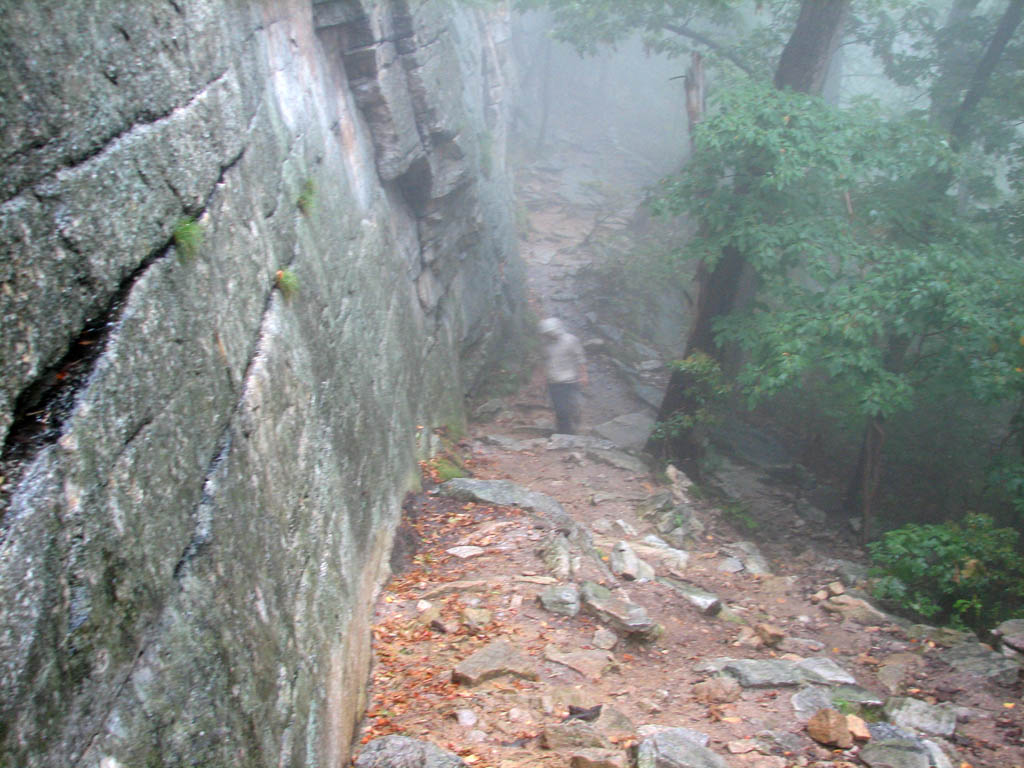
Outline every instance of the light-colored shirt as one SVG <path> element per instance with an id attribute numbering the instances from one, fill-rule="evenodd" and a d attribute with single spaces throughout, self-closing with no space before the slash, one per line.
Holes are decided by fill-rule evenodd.
<path id="1" fill-rule="evenodd" d="M 580 380 L 585 360 L 582 344 L 576 336 L 567 332 L 563 332 L 557 337 L 549 342 L 546 347 L 546 371 L 548 381 L 552 383 L 572 383 Z"/>

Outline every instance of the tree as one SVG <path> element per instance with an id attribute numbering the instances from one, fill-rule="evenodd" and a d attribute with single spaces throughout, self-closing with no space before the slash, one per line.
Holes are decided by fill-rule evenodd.
<path id="1" fill-rule="evenodd" d="M 795 27 L 780 57 L 774 80 L 775 88 L 806 92 L 820 92 L 830 62 L 838 45 L 843 24 L 850 6 L 849 0 L 806 0 L 802 5 Z M 746 252 L 736 244 L 729 243 L 717 254 L 711 254 L 700 260 L 697 272 L 699 287 L 693 324 L 685 349 L 684 359 L 701 352 L 719 358 L 721 351 L 714 334 L 714 324 L 720 318 L 728 315 L 736 306 L 742 286 L 753 282 Z M 698 473 L 702 447 L 699 435 L 688 429 L 652 437 L 648 444 L 649 449 L 671 456 L 682 462 L 691 473 Z M 673 369 L 658 415 L 658 422 L 672 420 L 679 411 L 690 412 L 695 406 L 690 395 L 692 384 L 685 369 Z M 748 181 L 756 178 L 764 171 L 757 165 L 759 158 L 750 158 L 752 165 L 740 169 L 739 174 L 745 180 L 730 187 L 731 193 L 741 198 L 745 194 Z M 707 225 L 706 217 L 700 218 Z"/>
<path id="2" fill-rule="evenodd" d="M 998 402 L 1018 397 L 1023 383 L 1019 337 L 1024 324 L 1024 266 L 991 226 L 955 216 L 956 199 L 914 195 L 914 184 L 923 174 L 953 172 L 959 159 L 943 136 L 920 119 L 894 119 L 863 103 L 841 112 L 810 96 L 753 85 L 720 94 L 718 110 L 699 127 L 694 158 L 682 174 L 665 182 L 658 205 L 672 213 L 699 214 L 703 223 L 702 237 L 692 244 L 692 254 L 708 263 L 726 253 L 741 253 L 760 279 L 759 300 L 713 322 L 716 342 L 737 342 L 748 356 L 737 380 L 754 404 L 814 376 L 824 380 L 831 398 L 864 422 L 865 452 L 858 480 L 866 531 L 869 527 L 874 493 L 881 465 L 886 419 L 913 408 L 923 387 L 936 380 L 977 401 Z"/>

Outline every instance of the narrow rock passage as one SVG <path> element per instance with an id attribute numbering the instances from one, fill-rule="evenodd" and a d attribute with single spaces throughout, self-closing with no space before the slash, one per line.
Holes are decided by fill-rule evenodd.
<path id="1" fill-rule="evenodd" d="M 910 625 L 876 609 L 857 591 L 864 569 L 811 548 L 807 523 L 782 505 L 771 513 L 772 536 L 745 528 L 735 514 L 718 508 L 674 469 L 657 480 L 641 457 L 627 450 L 640 431 L 620 430 L 618 444 L 596 436 L 549 436 L 552 422 L 540 370 L 522 391 L 492 405 L 460 446 L 473 477 L 434 485 L 426 466 L 426 491 L 407 500 L 401 549 L 393 562 L 396 574 L 380 595 L 374 635 L 376 661 L 361 741 L 369 746 L 354 764 L 383 768 L 416 754 L 414 765 L 747 768 L 802 766 L 1024 767 L 1018 664 L 957 633 Z M 539 167 L 522 180 L 532 228 L 525 245 L 537 315 L 557 314 L 585 339 L 594 328 L 574 277 L 588 257 L 585 242 L 599 205 L 565 196 L 558 167 Z M 611 360 L 596 351 L 588 358 L 591 376 L 585 428 L 648 408 Z M 737 493 L 768 494 L 767 485 L 734 462 L 721 479 Z M 766 543 L 789 537 L 788 547 Z"/>

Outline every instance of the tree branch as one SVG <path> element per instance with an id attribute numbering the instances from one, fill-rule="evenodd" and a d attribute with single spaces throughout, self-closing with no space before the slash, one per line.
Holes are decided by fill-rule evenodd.
<path id="1" fill-rule="evenodd" d="M 755 71 L 741 59 L 723 45 L 700 33 L 692 31 L 684 25 L 665 23 L 662 28 L 681 37 L 690 39 L 714 51 L 732 63 L 738 68 L 752 78 L 756 77 Z"/>

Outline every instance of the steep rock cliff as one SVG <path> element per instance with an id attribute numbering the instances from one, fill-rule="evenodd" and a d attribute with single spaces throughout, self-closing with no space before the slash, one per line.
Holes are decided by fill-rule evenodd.
<path id="1" fill-rule="evenodd" d="M 248 0 L 11 0 L 0 35 L 0 120 L 4 149 L 0 200 L 0 435 L 5 436 L 0 494 L 0 764 L 30 766 L 339 765 L 346 759 L 369 660 L 368 616 L 405 491 L 416 483 L 416 460 L 432 449 L 432 426 L 461 422 L 463 400 L 520 325 L 523 299 L 503 150 L 508 72 L 502 19 L 443 0 Z"/>

